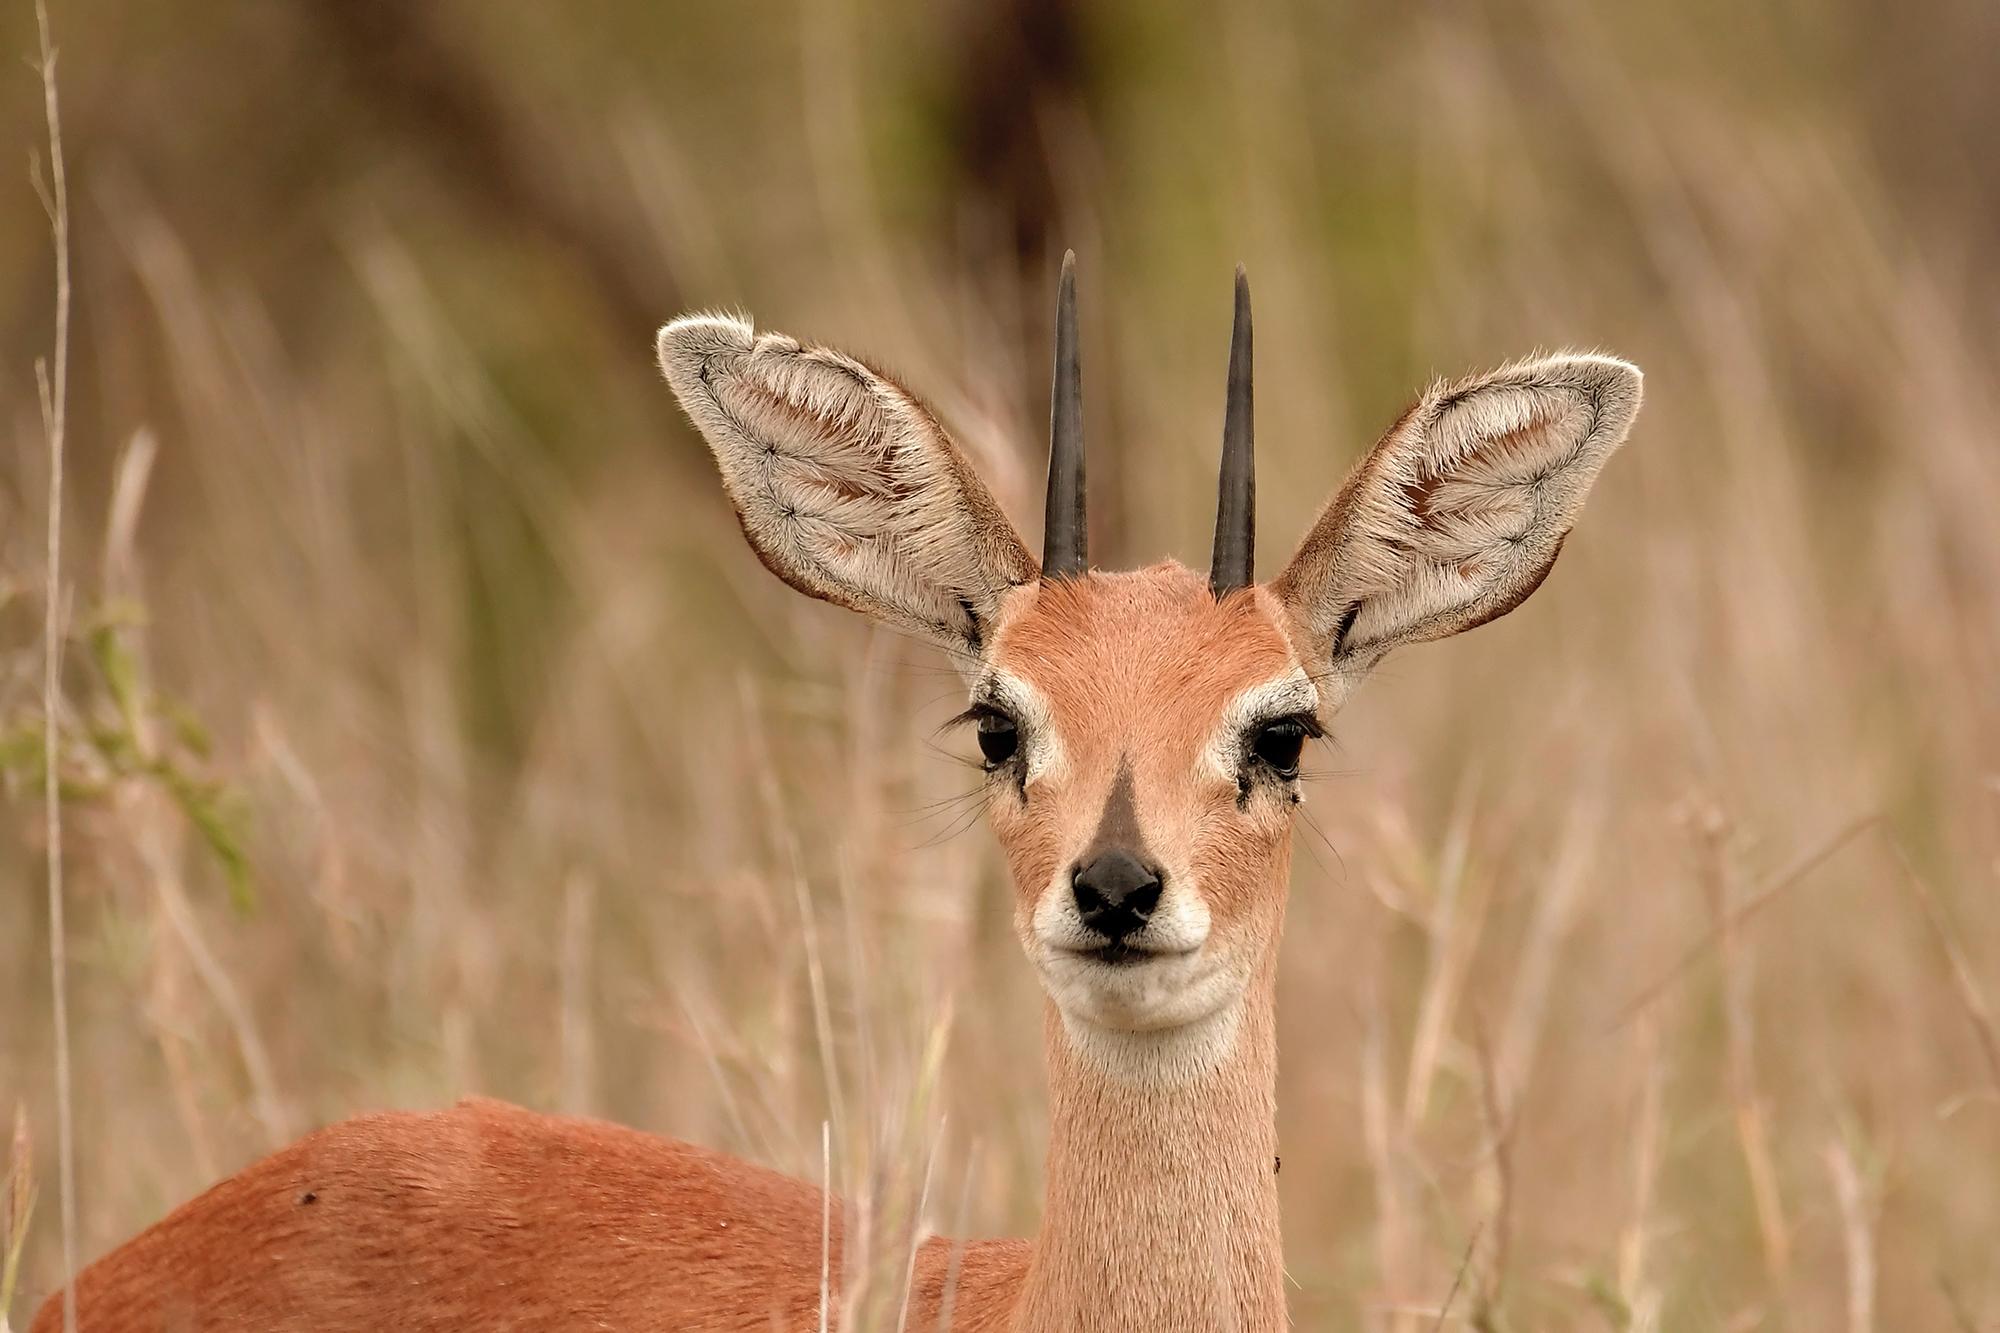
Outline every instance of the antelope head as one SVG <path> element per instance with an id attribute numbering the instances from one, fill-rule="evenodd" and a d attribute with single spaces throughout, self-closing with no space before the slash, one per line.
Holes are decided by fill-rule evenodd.
<path id="1" fill-rule="evenodd" d="M 1248 995 L 1272 976 L 1282 923 L 1301 747 L 1324 732 L 1354 685 L 1392 648 L 1473 628 L 1518 606 L 1546 577 L 1598 471 L 1626 436 L 1641 400 L 1635 367 L 1602 355 L 1552 355 L 1428 390 L 1357 464 L 1275 579 L 1255 581 L 1251 320 L 1247 283 L 1237 271 L 1214 555 L 1206 576 L 1170 561 L 1130 573 L 1093 570 L 1087 554 L 1083 415 L 1072 259 L 1065 259 L 1058 301 L 1044 553 L 1039 565 L 938 420 L 911 391 L 854 358 L 718 315 L 685 316 L 660 331 L 658 355 L 674 393 L 713 451 L 749 544 L 791 586 L 934 642 L 956 661 L 970 686 L 966 713 L 987 773 L 986 808 L 1013 874 L 1016 932 L 1069 1033 L 1083 1043 L 1178 1031 L 1232 1032 Z"/>

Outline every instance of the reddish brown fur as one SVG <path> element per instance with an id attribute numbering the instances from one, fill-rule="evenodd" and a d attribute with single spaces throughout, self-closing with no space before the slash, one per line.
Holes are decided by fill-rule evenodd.
<path id="1" fill-rule="evenodd" d="M 375 1330 L 581 1328 L 712 1330 L 812 1329 L 818 1327 L 823 1196 L 811 1185 L 712 1151 L 594 1120 L 539 1115 L 493 1100 L 468 1100 L 445 1112 L 364 1115 L 315 1132 L 199 1196 L 79 1275 L 79 1324 L 90 1333 L 147 1330 Z M 994 1288 L 1017 1286 L 1028 1262 L 1026 1242 L 997 1240 L 964 1247 L 956 1291 L 961 1308 L 990 1307 Z M 920 1250 L 913 1315 L 934 1319 L 950 1259 L 950 1244 L 934 1239 Z M 59 1333 L 61 1301 L 52 1296 L 31 1324 L 31 1333 Z M 832 1268 L 841 1264 L 836 1208 Z M 962 1331 L 982 1327 L 967 1317 L 953 1324 Z"/>
<path id="2" fill-rule="evenodd" d="M 1201 762 L 1229 703 L 1244 690 L 1298 669 L 1286 612 L 1264 589 L 1245 589 L 1217 601 L 1204 576 L 1170 562 L 1132 573 L 1100 573 L 1016 590 L 1005 602 L 988 660 L 1040 690 L 1066 753 L 1064 769 L 995 796 L 988 811 L 1016 882 L 1018 929 L 1032 954 L 1032 916 L 1051 881 L 1089 845 L 1118 774 L 1129 773 L 1145 848 L 1206 903 L 1212 922 L 1211 950 L 1240 951 L 1250 961 L 1239 1029 L 1220 1065 L 1135 1081 L 1110 1073 L 1072 1041 L 1052 1004 L 1045 1020 L 1051 1120 L 1043 1226 L 1020 1297 L 1019 1329 L 1026 1333 L 1145 1329 L 1163 1333 L 1213 1329 L 1277 1330 L 1285 1323 L 1276 1185 L 1274 986 L 1289 870 L 1290 804 L 1267 793 L 1241 803 L 1235 777 Z M 1171 1037 L 1158 1048 L 1170 1066 Z"/>
<path id="3" fill-rule="evenodd" d="M 1204 577 L 1171 561 L 1130 573 L 1102 573 L 1016 589 L 1006 600 L 989 661 L 1034 683 L 1048 699 L 1070 760 L 1067 777 L 1031 785 L 1023 802 L 996 802 L 989 812 L 1013 874 L 1021 911 L 1028 912 L 1059 866 L 1072 858 L 1090 837 L 1122 758 L 1131 764 L 1137 781 L 1139 821 L 1153 851 L 1192 873 L 1220 928 L 1234 925 L 1264 893 L 1270 859 L 1290 820 L 1244 820 L 1233 780 L 1199 774 L 1197 760 L 1229 700 L 1248 686 L 1279 677 L 1296 664 L 1279 606 L 1263 589 L 1243 589 L 1218 602 Z"/>

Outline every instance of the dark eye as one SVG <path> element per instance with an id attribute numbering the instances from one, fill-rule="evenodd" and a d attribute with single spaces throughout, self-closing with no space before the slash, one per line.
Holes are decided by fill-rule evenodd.
<path id="1" fill-rule="evenodd" d="M 1004 763 L 1016 753 L 1019 743 L 1018 728 L 1012 719 L 1001 713 L 989 711 L 980 713 L 976 726 L 978 744 L 988 768 L 995 768 Z"/>
<path id="2" fill-rule="evenodd" d="M 1287 779 L 1296 778 L 1303 745 L 1309 733 L 1306 723 L 1299 718 L 1284 718 L 1263 724 L 1253 738 L 1251 748 L 1256 758 Z"/>

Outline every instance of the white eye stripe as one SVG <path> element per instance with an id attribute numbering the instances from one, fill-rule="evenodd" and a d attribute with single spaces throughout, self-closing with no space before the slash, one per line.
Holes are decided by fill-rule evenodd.
<path id="1" fill-rule="evenodd" d="M 1066 752 L 1053 724 L 1053 711 L 1045 695 L 1023 678 L 997 668 L 989 668 L 972 690 L 972 701 L 990 703 L 1014 718 L 1021 733 L 1021 745 L 1026 767 L 1024 783 L 1031 783 L 1045 776 L 1062 772 L 1067 768 Z"/>
<path id="2" fill-rule="evenodd" d="M 1203 752 L 1201 764 L 1211 777 L 1234 780 L 1242 758 L 1242 736 L 1260 722 L 1303 713 L 1316 713 L 1320 703 L 1318 690 L 1302 668 L 1296 667 L 1281 677 L 1252 686 L 1233 697 L 1225 707 L 1220 720 Z"/>
<path id="3" fill-rule="evenodd" d="M 1320 704 L 1320 693 L 1302 667 L 1295 666 L 1283 676 L 1250 687 L 1231 698 L 1201 755 L 1200 763 L 1210 776 L 1233 780 L 1241 763 L 1242 736 L 1259 722 L 1302 713 L 1316 713 Z M 1020 728 L 1026 783 L 1067 771 L 1067 752 L 1053 724 L 1053 711 L 1046 696 L 1026 679 L 997 668 L 989 668 L 972 691 L 973 701 L 992 703 L 1014 718 Z"/>

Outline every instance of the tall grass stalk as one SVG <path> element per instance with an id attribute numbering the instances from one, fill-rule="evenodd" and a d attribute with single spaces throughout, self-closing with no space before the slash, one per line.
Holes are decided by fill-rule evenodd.
<path id="1" fill-rule="evenodd" d="M 41 79 L 49 149 L 48 178 L 33 174 L 48 217 L 55 254 L 55 323 L 52 362 L 37 361 L 36 371 L 48 458 L 48 477 L 43 690 L 43 794 L 45 813 L 50 979 L 58 1129 L 58 1183 L 63 1282 L 63 1313 L 65 1333 L 75 1333 L 76 1309 L 71 1279 L 77 1267 L 75 1154 L 68 1000 L 68 979 L 60 777 L 62 606 L 61 554 L 70 305 L 69 207 L 56 78 L 56 60 L 45 0 L 35 0 Z"/>

